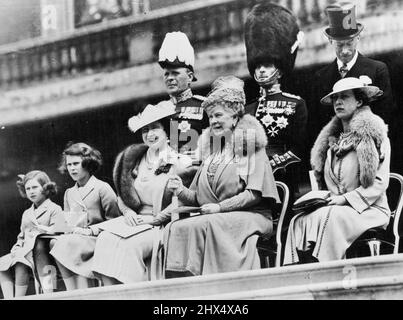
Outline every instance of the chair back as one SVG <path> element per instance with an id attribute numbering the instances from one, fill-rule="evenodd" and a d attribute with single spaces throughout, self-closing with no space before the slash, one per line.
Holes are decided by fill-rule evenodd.
<path id="1" fill-rule="evenodd" d="M 287 208 L 289 200 L 289 190 L 288 186 L 284 183 L 279 181 L 276 181 L 276 185 L 279 195 L 281 203 L 279 210 L 280 214 L 279 214 L 277 227 L 276 234 L 276 243 L 277 249 L 275 266 L 279 268 L 281 264 L 282 242 L 281 237 L 282 229 Z"/>
<path id="2" fill-rule="evenodd" d="M 395 254 L 399 253 L 400 238 L 403 233 L 403 223 L 401 214 L 403 207 L 403 176 L 399 174 L 391 172 L 390 175 L 389 185 L 387 190 L 387 194 L 389 206 L 391 210 L 391 219 L 393 219 L 393 223 L 389 223 L 388 230 L 389 234 L 393 233 L 394 239 L 394 252 Z"/>

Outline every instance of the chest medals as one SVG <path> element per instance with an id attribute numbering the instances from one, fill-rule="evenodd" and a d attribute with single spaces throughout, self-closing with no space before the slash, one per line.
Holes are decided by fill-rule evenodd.
<path id="1" fill-rule="evenodd" d="M 281 131 L 285 129 L 289 126 L 289 121 L 291 116 L 295 114 L 296 110 L 296 103 L 294 102 L 277 100 L 267 101 L 265 96 L 259 99 L 259 104 L 256 113 L 256 117 L 264 126 L 269 137 L 273 138 L 278 136 Z"/>

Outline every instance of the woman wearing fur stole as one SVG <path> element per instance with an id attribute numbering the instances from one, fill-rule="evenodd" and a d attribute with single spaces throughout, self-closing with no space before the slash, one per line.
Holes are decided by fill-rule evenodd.
<path id="1" fill-rule="evenodd" d="M 279 200 L 275 183 L 267 155 L 265 151 L 267 140 L 264 130 L 257 120 L 252 115 L 246 115 L 244 110 L 245 98 L 243 88 L 243 81 L 233 76 L 217 78 L 212 87 L 212 91 L 202 105 L 209 117 L 210 129 L 203 132 L 198 145 L 204 159 L 189 189 L 184 187 L 179 177 L 171 178 L 167 186 L 176 191 L 182 204 L 186 206 L 200 206 L 200 215 L 186 219 L 173 221 L 166 227 L 164 240 L 166 252 L 166 276 L 201 275 L 224 272 L 255 269 L 260 267 L 260 262 L 256 247 L 256 243 L 259 235 L 273 231 L 271 207 Z"/>
<path id="2" fill-rule="evenodd" d="M 142 137 L 144 144 L 137 144 L 129 146 L 119 154 L 115 162 L 113 177 L 118 196 L 118 205 L 125 218 L 125 222 L 129 225 L 153 224 L 153 228 L 127 238 L 123 238 L 108 231 L 103 231 L 98 238 L 94 256 L 93 271 L 101 275 L 104 285 L 120 283 L 130 283 L 160 278 L 162 269 L 158 267 L 160 260 L 160 248 L 163 227 L 170 219 L 170 214 L 164 208 L 171 204 L 172 193 L 165 190 L 168 174 L 179 174 L 190 182 L 196 170 L 192 166 L 192 161 L 190 157 L 179 154 L 168 145 L 169 123 L 169 116 L 175 114 L 175 106 L 169 101 L 163 101 L 156 105 L 148 105 L 141 114 L 129 119 L 129 128 L 134 133 L 141 129 Z"/>
<path id="3" fill-rule="evenodd" d="M 326 189 L 330 191 L 329 204 L 307 215 L 298 215 L 293 218 L 289 228 L 285 250 L 284 264 L 288 264 L 300 262 L 326 261 L 343 259 L 348 248 L 362 233 L 371 228 L 388 226 L 390 211 L 385 193 L 389 182 L 390 160 L 390 144 L 387 134 L 387 127 L 383 120 L 371 112 L 368 103 L 383 94 L 378 87 L 369 85 L 370 81 L 364 76 L 357 78 L 345 78 L 336 82 L 331 93 L 321 99 L 321 103 L 327 105 L 333 105 L 336 116 L 322 129 L 311 152 L 311 163 L 321 189 Z"/>

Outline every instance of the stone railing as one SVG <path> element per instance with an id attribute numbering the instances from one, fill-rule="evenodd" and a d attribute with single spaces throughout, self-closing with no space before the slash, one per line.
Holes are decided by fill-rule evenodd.
<path id="1" fill-rule="evenodd" d="M 38 82 L 75 77 L 79 75 L 119 69 L 131 66 L 140 65 L 156 61 L 159 48 L 166 32 L 181 30 L 187 34 L 196 51 L 203 50 L 214 47 L 221 47 L 243 41 L 243 25 L 246 15 L 258 0 L 198 0 L 164 9 L 154 11 L 144 17 L 130 17 L 120 19 L 103 24 L 82 28 L 71 33 L 45 38 L 37 38 L 0 47 L 0 89 L 5 90 L 17 87 L 26 87 Z M 303 29 L 311 28 L 316 24 L 325 24 L 324 9 L 333 0 L 279 0 L 273 1 L 290 8 L 298 18 Z M 374 11 L 387 9 L 400 2 L 399 0 L 387 1 L 380 1 L 368 0 L 359 2 L 360 6 L 364 3 L 363 13 L 374 15 Z"/>
<path id="2" fill-rule="evenodd" d="M 403 254 L 396 255 L 384 255 L 377 257 L 369 257 L 344 260 L 257 270 L 241 271 L 191 277 L 161 280 L 122 285 L 37 295 L 21 298 L 23 299 L 46 300 L 98 300 L 167 300 L 183 299 L 198 300 L 267 299 L 319 299 L 403 299 Z"/>

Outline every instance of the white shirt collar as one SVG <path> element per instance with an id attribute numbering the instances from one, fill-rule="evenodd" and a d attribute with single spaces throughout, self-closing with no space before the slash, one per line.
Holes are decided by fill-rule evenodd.
<path id="1" fill-rule="evenodd" d="M 347 63 L 347 68 L 349 71 L 353 67 L 357 60 L 358 56 L 358 49 L 357 51 L 356 49 L 355 54 L 353 58 L 350 62 Z M 343 66 L 343 62 L 337 58 L 338 71 Z"/>

